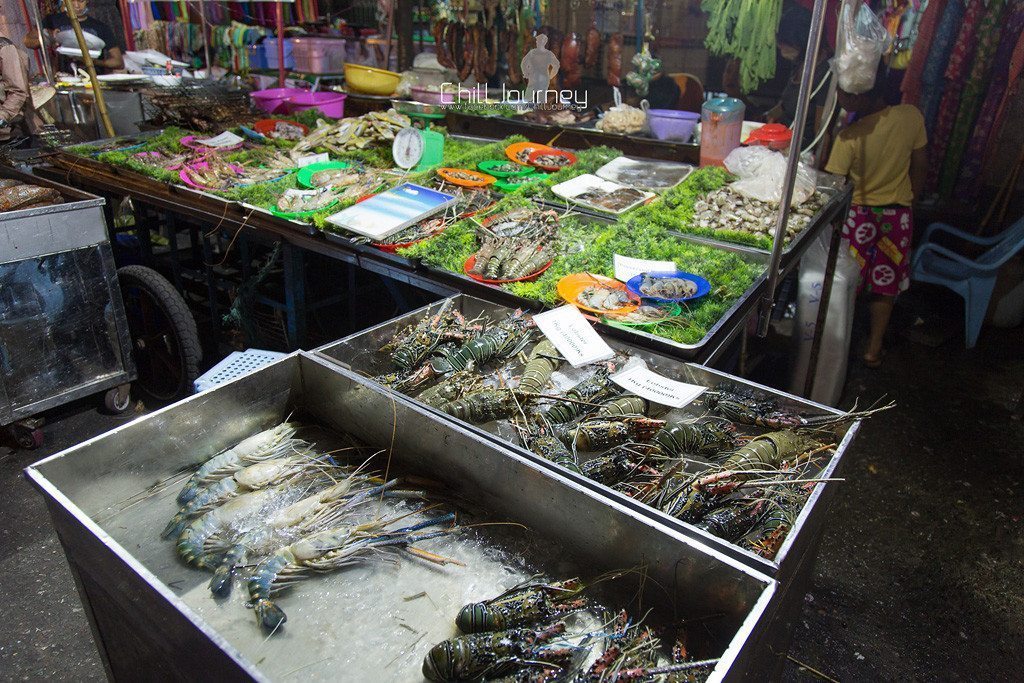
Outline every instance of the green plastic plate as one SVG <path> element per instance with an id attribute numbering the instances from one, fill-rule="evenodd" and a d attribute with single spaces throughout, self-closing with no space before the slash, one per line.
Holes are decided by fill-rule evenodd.
<path id="1" fill-rule="evenodd" d="M 504 171 L 494 170 L 495 168 L 515 163 L 505 160 L 487 160 L 478 163 L 477 168 L 482 171 L 497 178 L 517 177 L 531 174 L 536 171 L 535 167 L 529 166 L 519 166 L 519 170 L 513 171 Z"/>
<path id="2" fill-rule="evenodd" d="M 309 165 L 299 169 L 297 173 L 296 180 L 301 186 L 312 189 L 314 187 L 311 182 L 312 176 L 320 171 L 349 168 L 353 164 L 343 161 L 329 161 Z"/>

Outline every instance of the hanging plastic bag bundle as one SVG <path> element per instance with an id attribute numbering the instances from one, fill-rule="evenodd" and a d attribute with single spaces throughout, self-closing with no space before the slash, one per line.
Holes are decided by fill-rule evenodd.
<path id="1" fill-rule="evenodd" d="M 840 23 L 836 54 L 833 61 L 834 69 L 838 79 L 838 87 L 851 94 L 861 94 L 869 91 L 874 86 L 877 69 L 882 55 L 889 51 L 891 39 L 878 17 L 868 8 L 867 4 L 844 0 L 840 13 Z M 854 5 L 859 5 L 859 9 L 854 13 Z"/>
<path id="2" fill-rule="evenodd" d="M 762 146 L 737 147 L 725 158 L 724 163 L 727 170 L 739 178 L 730 185 L 732 190 L 748 198 L 777 204 L 781 202 L 782 190 L 787 164 L 787 157 L 780 152 L 774 151 Z M 817 171 L 801 162 L 797 170 L 792 200 L 793 207 L 800 205 L 814 194 L 817 182 Z"/>

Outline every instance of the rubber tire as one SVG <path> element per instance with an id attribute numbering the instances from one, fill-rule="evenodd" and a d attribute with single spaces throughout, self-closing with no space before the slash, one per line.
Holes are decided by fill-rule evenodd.
<path id="1" fill-rule="evenodd" d="M 179 367 L 185 369 L 174 391 L 156 395 L 146 386 L 141 375 L 135 385 L 141 393 L 162 401 L 172 401 L 184 398 L 193 393 L 193 382 L 199 375 L 199 369 L 202 353 L 195 321 L 185 301 L 169 281 L 153 269 L 138 265 L 128 265 L 118 269 L 117 273 L 122 290 L 128 285 L 135 286 L 149 293 L 160 308 L 172 327 L 177 342 Z M 132 333 L 133 349 L 136 340 Z M 129 318 L 129 328 L 132 322 Z"/>
<path id="2" fill-rule="evenodd" d="M 104 397 L 104 406 L 107 412 L 114 415 L 119 415 L 124 413 L 129 410 L 132 400 L 130 387 L 126 392 L 123 404 L 117 403 L 118 395 L 118 391 L 119 387 L 114 387 L 105 392 Z"/>

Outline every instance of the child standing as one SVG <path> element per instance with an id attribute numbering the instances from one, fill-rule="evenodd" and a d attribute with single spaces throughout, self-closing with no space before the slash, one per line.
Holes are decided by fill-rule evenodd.
<path id="1" fill-rule="evenodd" d="M 837 138 L 825 171 L 849 177 L 853 185 L 853 203 L 843 230 L 843 236 L 849 240 L 851 253 L 860 265 L 862 277 L 858 291 L 866 290 L 872 298 L 870 305 L 870 333 L 863 359 L 869 367 L 878 367 L 881 363 L 883 338 L 898 294 L 909 286 L 910 246 L 913 233 L 912 204 L 923 188 L 927 173 L 926 132 L 923 116 L 914 105 L 887 106 L 883 98 L 883 79 L 878 78 L 874 88 L 867 93 L 855 95 L 839 90 L 838 101 L 844 109 L 857 115 L 857 120 L 842 131 Z"/>

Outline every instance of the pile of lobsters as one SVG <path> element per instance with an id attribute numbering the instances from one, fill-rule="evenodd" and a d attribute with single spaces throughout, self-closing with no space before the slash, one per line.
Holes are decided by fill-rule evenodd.
<path id="1" fill-rule="evenodd" d="M 63 203 L 63 199 L 59 192 L 55 189 L 26 184 L 14 179 L 0 179 L 0 212 L 38 208 Z"/>

